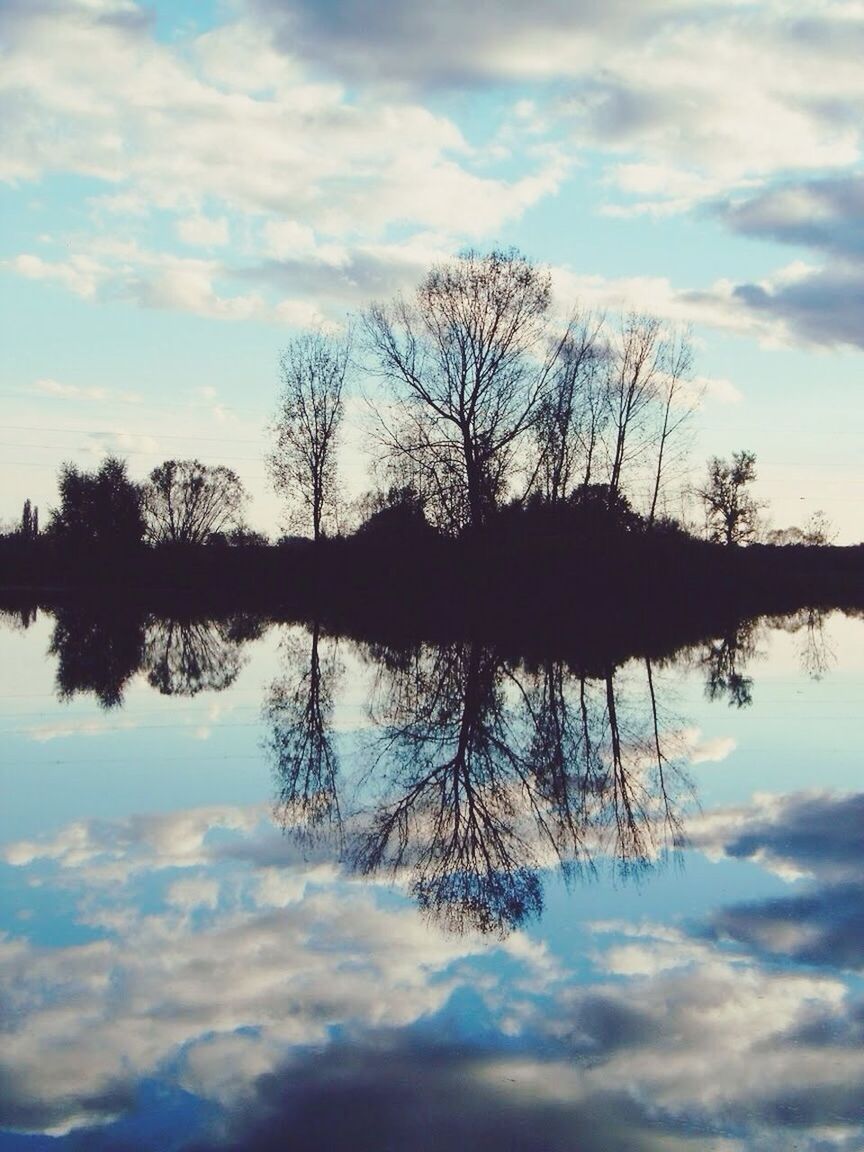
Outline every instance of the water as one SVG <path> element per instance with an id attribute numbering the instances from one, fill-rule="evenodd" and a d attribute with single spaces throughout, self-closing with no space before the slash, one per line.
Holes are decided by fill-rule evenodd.
<path id="1" fill-rule="evenodd" d="M 0 1149 L 575 1149 L 864 1149 L 864 795 L 860 783 L 864 620 L 815 613 L 756 625 L 674 656 L 579 671 L 551 661 L 526 665 L 474 644 L 404 650 L 360 645 L 311 629 L 239 618 L 192 626 L 66 611 L 1 627 L 0 896 Z"/>

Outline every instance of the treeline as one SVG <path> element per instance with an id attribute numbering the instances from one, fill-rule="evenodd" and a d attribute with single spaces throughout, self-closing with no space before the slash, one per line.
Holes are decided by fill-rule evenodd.
<path id="1" fill-rule="evenodd" d="M 686 427 L 697 403 L 688 333 L 667 329 L 654 317 L 630 314 L 614 321 L 577 312 L 564 317 L 553 307 L 550 275 L 514 251 L 470 253 L 432 269 L 411 296 L 371 306 L 344 336 L 310 332 L 289 343 L 281 356 L 281 387 L 266 464 L 302 537 L 287 536 L 274 546 L 246 525 L 244 487 L 233 469 L 192 460 L 166 460 L 137 483 L 122 460 L 110 457 L 90 472 L 68 462 L 59 471 L 57 504 L 42 521 L 28 500 L 15 530 L 0 538 L 0 584 L 121 586 L 191 592 L 205 602 L 289 604 L 301 612 L 450 623 L 550 629 L 610 610 L 621 618 L 728 602 L 755 612 L 792 609 L 812 598 L 855 596 L 860 557 L 833 550 L 821 559 L 795 559 L 796 548 L 784 548 L 782 560 L 735 546 L 757 540 L 762 505 L 753 496 L 756 456 L 746 451 L 710 461 L 704 482 L 692 490 L 704 511 L 704 532 L 695 532 L 669 514 L 669 487 L 681 466 Z M 372 490 L 361 503 L 354 530 L 348 535 L 338 467 L 346 394 L 363 380 L 371 414 L 370 442 L 376 446 Z M 800 545 L 827 544 L 831 532 L 823 518 L 782 538 Z"/>
<path id="2" fill-rule="evenodd" d="M 513 250 L 466 254 L 431 269 L 412 295 L 369 306 L 340 337 L 319 330 L 290 341 L 280 359 L 281 385 L 266 463 L 274 487 L 285 499 L 288 526 L 315 539 L 345 531 L 346 511 L 338 465 L 347 393 L 361 393 L 369 402 L 368 443 L 373 447 L 372 486 L 354 521 L 396 506 L 453 539 L 482 530 L 507 506 L 555 508 L 589 502 L 597 511 L 599 492 L 612 520 L 638 509 L 648 527 L 669 517 L 671 485 L 681 478 L 687 426 L 700 398 L 692 376 L 693 350 L 686 330 L 667 328 L 655 317 L 631 313 L 614 320 L 575 309 L 564 316 L 553 303 L 550 273 Z M 246 496 L 233 470 L 192 460 L 166 460 L 140 486 L 132 483 L 122 461 L 111 458 L 93 474 L 65 464 L 59 476 L 60 505 L 49 516 L 48 535 L 98 546 L 249 541 L 242 514 Z M 749 494 L 756 459 L 743 452 L 725 471 L 718 460 L 701 493 L 711 534 L 732 544 L 752 537 L 756 508 Z M 27 540 L 39 535 L 38 513 L 27 502 L 18 532 Z"/>

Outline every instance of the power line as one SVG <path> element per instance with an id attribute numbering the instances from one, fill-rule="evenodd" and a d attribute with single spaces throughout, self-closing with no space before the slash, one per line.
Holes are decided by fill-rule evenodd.
<path id="1" fill-rule="evenodd" d="M 98 429 L 75 427 L 75 428 L 40 425 L 3 424 L 5 429 L 19 431 L 54 432 L 59 434 L 105 436 L 125 435 L 129 433 L 121 429 Z M 162 439 L 191 440 L 202 442 L 223 443 L 238 443 L 257 444 L 260 440 L 227 436 L 221 437 L 199 436 L 193 433 L 186 435 L 164 433 L 160 430 L 157 434 Z"/>

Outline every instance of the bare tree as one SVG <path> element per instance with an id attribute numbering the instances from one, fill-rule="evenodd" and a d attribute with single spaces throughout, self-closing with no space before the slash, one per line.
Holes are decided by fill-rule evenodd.
<path id="1" fill-rule="evenodd" d="M 615 500 L 622 489 L 622 473 L 626 465 L 644 453 L 650 442 L 646 429 L 650 406 L 656 397 L 666 355 L 661 323 L 656 317 L 631 312 L 622 317 L 617 331 L 611 339 L 607 381 L 610 422 L 609 456 L 610 460 L 609 489 L 610 502 Z"/>
<path id="2" fill-rule="evenodd" d="M 350 359 L 350 337 L 335 339 L 319 331 L 300 335 L 286 347 L 280 356 L 281 390 L 276 413 L 270 428 L 275 445 L 267 457 L 267 466 L 276 490 L 288 499 L 294 513 L 311 525 L 313 538 L 318 540 L 333 517 L 337 499 L 336 449 L 344 408 L 343 397 Z"/>
<path id="3" fill-rule="evenodd" d="M 203 544 L 213 535 L 241 526 L 243 507 L 246 497 L 242 483 L 236 473 L 228 467 L 207 465 L 195 460 L 168 460 L 152 471 L 143 492 L 143 507 L 147 526 L 146 536 L 152 543 L 169 542 L 191 544 Z"/>
<path id="4" fill-rule="evenodd" d="M 715 457 L 709 461 L 707 482 L 701 487 L 696 489 L 696 494 L 704 505 L 709 538 L 717 542 L 732 545 L 749 542 L 755 538 L 758 528 L 758 516 L 762 505 L 752 497 L 749 487 L 756 479 L 756 455 L 748 451 L 733 453 L 731 462 Z"/>
<path id="5" fill-rule="evenodd" d="M 603 386 L 606 352 L 602 320 L 587 314 L 573 319 L 548 389 L 540 401 L 534 431 L 537 459 L 530 486 L 539 488 L 546 500 L 554 504 L 564 500 L 577 480 L 585 487 L 590 483 L 595 455 L 606 410 Z"/>
<path id="6" fill-rule="evenodd" d="M 565 337 L 550 342 L 551 283 L 549 274 L 512 249 L 481 255 L 473 251 L 431 270 L 410 301 L 398 298 L 388 305 L 374 304 L 364 316 L 365 332 L 380 375 L 394 387 L 393 407 L 381 421 L 383 438 L 391 454 L 407 457 L 429 476 L 423 487 L 439 491 L 450 506 L 464 505 L 460 527 L 480 528 L 504 491 L 518 442 L 534 425 L 544 391 L 565 344 Z"/>
<path id="7" fill-rule="evenodd" d="M 695 410 L 699 399 L 687 390 L 693 363 L 692 345 L 688 333 L 679 332 L 670 336 L 665 343 L 662 354 L 661 371 L 657 389 L 657 398 L 660 404 L 659 428 L 657 434 L 657 455 L 653 478 L 652 491 L 648 520 L 654 522 L 661 490 L 673 460 L 670 448 L 674 439 L 681 431 Z"/>

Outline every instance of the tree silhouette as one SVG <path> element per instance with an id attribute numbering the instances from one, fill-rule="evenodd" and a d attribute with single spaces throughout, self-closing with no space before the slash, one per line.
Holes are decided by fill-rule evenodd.
<path id="1" fill-rule="evenodd" d="M 128 478 L 126 462 L 114 457 L 108 457 L 95 472 L 87 472 L 68 462 L 62 465 L 59 478 L 60 507 L 51 511 L 49 531 L 60 540 L 75 546 L 91 546 L 121 550 L 133 548 L 142 541 L 145 530 L 141 488 Z"/>
<path id="2" fill-rule="evenodd" d="M 705 510 L 709 539 L 728 545 L 745 543 L 754 540 L 758 527 L 758 516 L 761 506 L 752 496 L 749 487 L 756 479 L 756 456 L 753 452 L 743 451 L 733 454 L 731 462 L 715 457 L 709 461 L 707 482 L 695 490 L 702 502 Z"/>
<path id="3" fill-rule="evenodd" d="M 237 474 L 228 467 L 206 465 L 197 460 L 168 460 L 153 470 L 143 491 L 143 508 L 145 513 L 147 538 L 154 543 L 168 542 L 187 544 L 203 544 L 216 533 L 225 533 L 241 526 L 245 492 Z"/>
<path id="4" fill-rule="evenodd" d="M 267 458 L 267 466 L 276 490 L 287 498 L 294 514 L 309 519 L 314 540 L 320 539 L 326 525 L 335 519 L 337 494 L 336 450 L 344 409 L 343 395 L 350 362 L 350 339 L 338 340 L 318 331 L 297 337 L 283 351 L 280 361 L 282 387 L 275 417 L 271 425 L 275 445 Z"/>
<path id="5" fill-rule="evenodd" d="M 601 320 L 587 314 L 574 318 L 547 390 L 541 398 L 533 430 L 537 459 L 529 489 L 537 490 L 549 504 L 556 505 L 565 499 L 577 482 L 584 488 L 590 484 L 600 441 L 608 414 L 607 396 L 605 387 L 607 350 Z"/>
<path id="6" fill-rule="evenodd" d="M 550 342 L 551 281 L 549 274 L 512 249 L 481 255 L 472 251 L 451 262 L 433 267 L 409 301 L 399 297 L 389 305 L 373 304 L 364 317 L 366 337 L 377 364 L 377 371 L 393 388 L 392 404 L 381 417 L 381 433 L 388 452 L 409 462 L 398 481 L 446 504 L 437 520 L 475 529 L 484 524 L 503 493 L 519 442 L 535 423 L 547 384 L 566 342 L 567 332 Z"/>
<path id="7" fill-rule="evenodd" d="M 25 500 L 22 511 L 20 530 L 20 535 L 27 540 L 33 540 L 39 535 L 39 516 L 38 507 L 33 507 L 29 498 Z"/>

